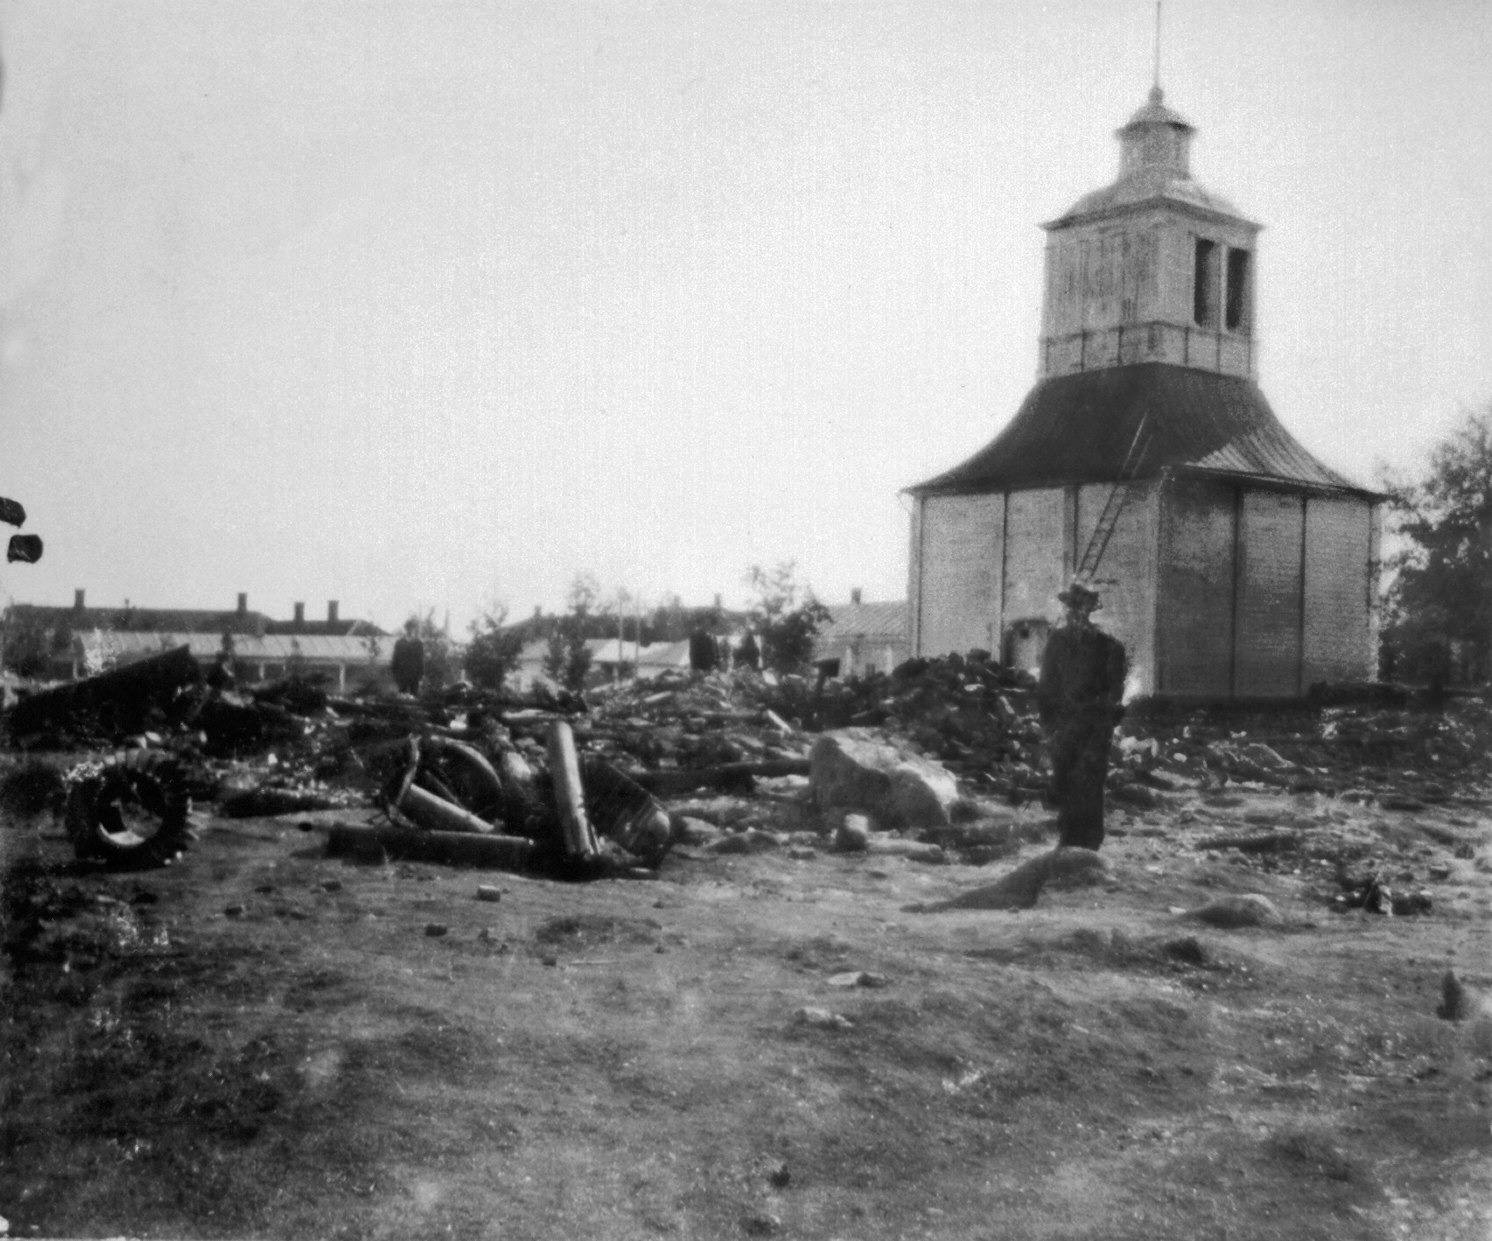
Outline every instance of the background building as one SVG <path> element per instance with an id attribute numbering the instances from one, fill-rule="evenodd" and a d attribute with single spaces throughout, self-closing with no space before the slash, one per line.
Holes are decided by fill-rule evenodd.
<path id="1" fill-rule="evenodd" d="M 888 673 L 909 657 L 906 601 L 884 602 L 863 602 L 860 590 L 856 587 L 848 604 L 826 605 L 831 617 L 815 634 L 814 661 L 821 665 L 829 661 L 837 665 L 833 674 L 844 677 L 864 675 L 871 672 Z"/>

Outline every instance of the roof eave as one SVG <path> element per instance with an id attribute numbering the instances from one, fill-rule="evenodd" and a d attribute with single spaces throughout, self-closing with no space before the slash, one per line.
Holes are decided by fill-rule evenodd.
<path id="1" fill-rule="evenodd" d="M 1169 468 L 1170 474 L 1237 482 L 1269 490 L 1304 491 L 1324 496 L 1350 496 L 1378 504 L 1392 498 L 1387 494 L 1345 482 L 1338 484 L 1219 469 L 1188 464 L 1179 464 Z"/>
<path id="2" fill-rule="evenodd" d="M 1202 206 L 1185 199 L 1159 194 L 1143 199 L 1082 213 L 1070 213 L 1038 225 L 1041 229 L 1051 232 L 1079 224 L 1100 221 L 1159 206 L 1179 211 L 1207 221 L 1241 225 L 1255 233 L 1263 230 L 1264 225 L 1240 214 Z"/>

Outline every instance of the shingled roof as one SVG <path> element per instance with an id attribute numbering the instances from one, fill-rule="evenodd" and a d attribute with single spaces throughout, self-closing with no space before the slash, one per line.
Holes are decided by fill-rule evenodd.
<path id="1" fill-rule="evenodd" d="M 1220 475 L 1379 498 L 1315 459 L 1280 423 L 1258 386 L 1249 379 L 1163 363 L 1144 363 L 1082 372 L 1045 379 L 1032 388 L 1015 417 L 994 440 L 962 464 L 908 490 L 917 495 L 962 494 L 1116 480 L 1142 420 L 1148 412 L 1149 446 L 1137 477 L 1152 477 L 1164 472 Z"/>

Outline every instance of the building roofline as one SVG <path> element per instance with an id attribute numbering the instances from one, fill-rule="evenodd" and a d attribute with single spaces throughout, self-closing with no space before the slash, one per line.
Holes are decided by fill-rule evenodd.
<path id="1" fill-rule="evenodd" d="M 1073 212 L 1039 224 L 1041 229 L 1050 233 L 1080 224 L 1099 222 L 1110 218 L 1137 213 L 1141 210 L 1162 207 L 1208 221 L 1239 225 L 1255 234 L 1263 230 L 1266 226 L 1238 213 L 1209 208 L 1179 197 L 1173 197 L 1162 192 L 1138 200 L 1106 206 L 1087 212 Z"/>

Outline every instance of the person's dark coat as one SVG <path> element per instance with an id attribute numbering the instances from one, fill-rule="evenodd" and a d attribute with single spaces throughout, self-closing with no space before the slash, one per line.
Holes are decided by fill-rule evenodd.
<path id="1" fill-rule="evenodd" d="M 699 672 L 714 671 L 718 663 L 718 654 L 714 637 L 702 629 L 697 629 L 691 634 L 689 642 L 690 665 L 692 670 Z"/>
<path id="2" fill-rule="evenodd" d="M 1103 841 L 1103 793 L 1113 729 L 1124 716 L 1122 703 L 1128 660 L 1122 643 L 1087 622 L 1065 625 L 1052 632 L 1043 655 L 1037 699 L 1041 722 L 1047 733 L 1052 768 L 1051 795 L 1058 811 L 1059 846 L 1098 849 Z"/>
<path id="3" fill-rule="evenodd" d="M 396 686 L 401 693 L 417 694 L 423 676 L 424 652 L 422 641 L 418 637 L 406 636 L 395 641 L 391 659 L 391 672 Z"/>

